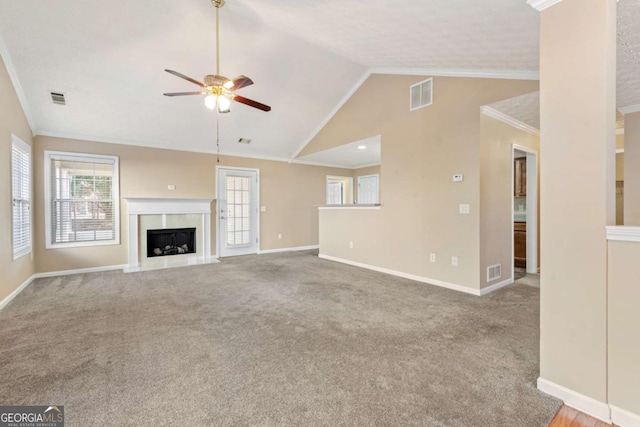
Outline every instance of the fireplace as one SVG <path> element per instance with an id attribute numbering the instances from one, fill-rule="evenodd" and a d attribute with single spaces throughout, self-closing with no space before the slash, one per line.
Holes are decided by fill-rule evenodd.
<path id="1" fill-rule="evenodd" d="M 186 254 L 196 254 L 196 228 L 176 228 L 174 229 L 153 229 L 147 230 L 147 258 L 153 257 Z"/>

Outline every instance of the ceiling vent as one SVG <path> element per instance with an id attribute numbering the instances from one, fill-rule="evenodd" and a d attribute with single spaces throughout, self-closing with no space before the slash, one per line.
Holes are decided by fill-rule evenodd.
<path id="1" fill-rule="evenodd" d="M 433 78 L 428 79 L 413 85 L 410 88 L 410 111 L 412 111 L 432 104 L 433 82 Z"/>
<path id="2" fill-rule="evenodd" d="M 251 139 L 245 138 L 241 138 L 236 142 L 243 144 L 249 144 L 251 143 Z"/>
<path id="3" fill-rule="evenodd" d="M 66 104 L 65 94 L 58 92 L 50 92 L 51 100 L 53 104 L 65 106 Z"/>

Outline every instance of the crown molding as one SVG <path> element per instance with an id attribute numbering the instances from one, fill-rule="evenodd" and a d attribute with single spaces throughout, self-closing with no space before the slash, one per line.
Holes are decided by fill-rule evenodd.
<path id="1" fill-rule="evenodd" d="M 301 160 L 294 159 L 289 163 L 294 164 L 298 164 L 303 165 L 325 167 L 355 170 L 369 167 L 378 166 L 381 164 L 380 162 L 361 164 L 353 166 L 348 166 L 329 163 L 317 162 Z"/>
<path id="2" fill-rule="evenodd" d="M 319 125 L 291 156 L 290 162 L 293 162 L 296 158 L 317 135 L 353 95 L 369 77 L 372 74 L 371 69 L 367 69 L 360 78 L 351 88 Z"/>
<path id="3" fill-rule="evenodd" d="M 488 106 L 481 107 L 481 112 L 486 115 L 497 120 L 512 126 L 526 132 L 536 136 L 540 136 L 540 131 L 534 127 L 513 118 Z"/>
<path id="4" fill-rule="evenodd" d="M 32 133 L 32 136 L 36 136 L 36 130 L 37 128 L 26 96 L 19 79 L 5 41 L 1 33 L 0 34 L 0 56 L 2 59 L 15 91 L 24 114 Z"/>
<path id="5" fill-rule="evenodd" d="M 528 4 L 540 12 L 560 2 L 562 0 L 527 0 L 527 4 Z"/>
<path id="6" fill-rule="evenodd" d="M 637 105 L 632 105 L 618 108 L 619 111 L 624 115 L 640 112 L 640 104 L 635 104 Z"/>
<path id="7" fill-rule="evenodd" d="M 140 141 L 134 141 L 85 135 L 80 135 L 54 131 L 38 130 L 36 135 L 41 136 L 70 139 L 82 141 L 86 141 L 139 147 L 143 148 L 158 149 L 206 154 L 214 155 L 218 154 L 214 148 L 210 150 L 196 150 L 183 147 L 179 148 L 174 147 L 153 145 Z M 289 163 L 290 159 L 281 157 L 252 154 L 245 154 L 231 153 L 221 150 L 220 155 L 226 157 L 237 157 L 282 162 Z"/>
<path id="8" fill-rule="evenodd" d="M 512 79 L 510 80 L 539 80 L 540 75 L 539 71 L 527 70 L 512 71 L 508 70 L 484 70 L 440 69 L 404 68 L 377 67 L 370 70 L 371 74 L 415 75 L 441 77 L 456 77 L 479 78 Z"/>

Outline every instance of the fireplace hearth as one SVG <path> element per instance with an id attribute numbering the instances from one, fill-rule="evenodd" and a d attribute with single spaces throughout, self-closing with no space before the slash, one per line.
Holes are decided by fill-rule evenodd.
<path id="1" fill-rule="evenodd" d="M 196 228 L 181 228 L 177 229 L 163 229 L 147 230 L 147 257 L 152 258 L 150 257 L 166 256 L 184 254 L 192 254 L 196 253 Z"/>

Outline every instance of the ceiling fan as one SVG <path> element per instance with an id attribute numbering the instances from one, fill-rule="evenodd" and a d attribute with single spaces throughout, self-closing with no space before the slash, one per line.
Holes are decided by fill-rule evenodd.
<path id="1" fill-rule="evenodd" d="M 253 84 L 253 82 L 248 76 L 241 75 L 232 80 L 224 76 L 220 75 L 219 44 L 219 9 L 225 4 L 225 0 L 211 0 L 212 4 L 216 7 L 216 75 L 204 75 L 204 83 L 182 74 L 176 71 L 165 69 L 166 72 L 181 78 L 201 87 L 200 91 L 164 93 L 164 95 L 169 97 L 178 96 L 205 95 L 205 106 L 213 111 L 217 107 L 218 113 L 229 113 L 232 100 L 267 112 L 271 110 L 270 106 L 261 103 L 235 94 L 235 91 L 242 88 Z"/>

